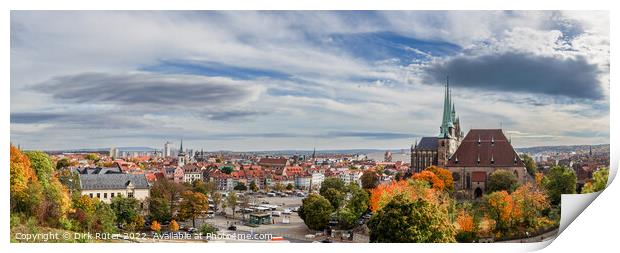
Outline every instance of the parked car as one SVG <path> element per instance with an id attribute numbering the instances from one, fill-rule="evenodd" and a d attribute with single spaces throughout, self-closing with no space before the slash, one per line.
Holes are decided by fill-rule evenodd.
<path id="1" fill-rule="evenodd" d="M 292 210 L 291 212 L 291 209 L 287 209 L 289 208 L 285 209 L 284 209 L 282 213 L 283 214 L 291 214 Z"/>
<path id="2" fill-rule="evenodd" d="M 300 207 L 298 206 L 291 208 L 291 211 L 296 212 L 298 212 Z"/>
<path id="3" fill-rule="evenodd" d="M 272 211 L 271 215 L 274 216 L 278 217 L 281 216 L 282 213 L 279 211 Z"/>
<path id="4" fill-rule="evenodd" d="M 270 197 L 274 197 L 277 195 L 274 193 L 268 193 L 267 196 Z"/>
<path id="5" fill-rule="evenodd" d="M 228 230 L 235 231 L 237 230 L 237 227 L 233 225 L 232 225 L 228 227 Z"/>

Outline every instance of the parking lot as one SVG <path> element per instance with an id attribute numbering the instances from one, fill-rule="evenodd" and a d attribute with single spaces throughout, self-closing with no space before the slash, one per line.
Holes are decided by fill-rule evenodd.
<path id="1" fill-rule="evenodd" d="M 258 206 L 266 204 L 271 205 L 277 205 L 276 211 L 281 213 L 281 216 L 271 216 L 271 224 L 260 225 L 256 227 L 248 226 L 244 225 L 242 216 L 244 215 L 247 221 L 249 213 L 244 214 L 240 212 L 235 213 L 235 219 L 232 219 L 232 212 L 230 208 L 226 208 L 226 216 L 219 215 L 220 209 L 214 218 L 201 218 L 196 220 L 196 227 L 199 228 L 202 224 L 207 223 L 212 225 L 219 229 L 219 233 L 250 233 L 271 235 L 269 237 L 284 237 L 284 239 L 293 242 L 310 242 L 313 240 L 305 238 L 305 235 L 313 233 L 306 226 L 303 221 L 299 216 L 297 212 L 292 212 L 288 214 L 283 213 L 285 209 L 292 209 L 301 206 L 303 197 L 252 197 L 250 203 Z M 235 225 L 238 230 L 234 231 L 228 230 L 229 225 Z M 192 225 L 190 220 L 183 223 L 190 228 Z M 270 213 L 274 211 L 270 210 L 263 213 Z M 288 223 L 284 222 L 288 219 Z M 239 211 L 239 206 L 236 211 Z"/>

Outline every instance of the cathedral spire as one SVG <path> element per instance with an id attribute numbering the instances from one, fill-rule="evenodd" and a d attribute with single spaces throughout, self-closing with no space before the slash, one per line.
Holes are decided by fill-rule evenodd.
<path id="1" fill-rule="evenodd" d="M 453 118 L 451 110 L 452 109 L 451 102 L 451 98 L 449 86 L 449 76 L 447 76 L 445 90 L 445 96 L 444 100 L 443 113 L 442 124 L 440 130 L 440 136 L 438 137 L 449 137 L 451 136 L 450 132 L 450 128 L 453 128 L 454 126 L 453 122 Z"/>

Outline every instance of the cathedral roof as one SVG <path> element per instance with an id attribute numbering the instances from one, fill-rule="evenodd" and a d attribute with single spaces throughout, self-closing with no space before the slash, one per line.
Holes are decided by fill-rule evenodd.
<path id="1" fill-rule="evenodd" d="M 524 167 L 524 164 L 504 134 L 501 129 L 471 129 L 468 133 L 448 162 L 447 167 L 453 167 Z"/>
<path id="2" fill-rule="evenodd" d="M 423 150 L 437 150 L 438 146 L 438 141 L 437 137 L 422 137 L 422 138 L 419 142 L 416 147 L 416 149 Z"/>

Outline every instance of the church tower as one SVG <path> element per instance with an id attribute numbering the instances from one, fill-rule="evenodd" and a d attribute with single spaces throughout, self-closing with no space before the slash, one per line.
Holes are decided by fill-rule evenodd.
<path id="1" fill-rule="evenodd" d="M 183 167 L 185 165 L 186 161 L 186 156 L 183 150 L 183 143 L 181 139 L 180 149 L 178 155 L 178 165 L 179 167 Z"/>
<path id="2" fill-rule="evenodd" d="M 438 142 L 437 150 L 438 156 L 437 158 L 438 162 L 437 166 L 444 167 L 452 155 L 456 150 L 462 139 L 463 134 L 460 128 L 460 123 L 456 113 L 455 107 L 453 103 L 449 84 L 449 77 L 447 77 L 445 89 L 445 95 L 444 99 L 442 123 L 440 127 L 440 133 L 437 138 Z"/>

